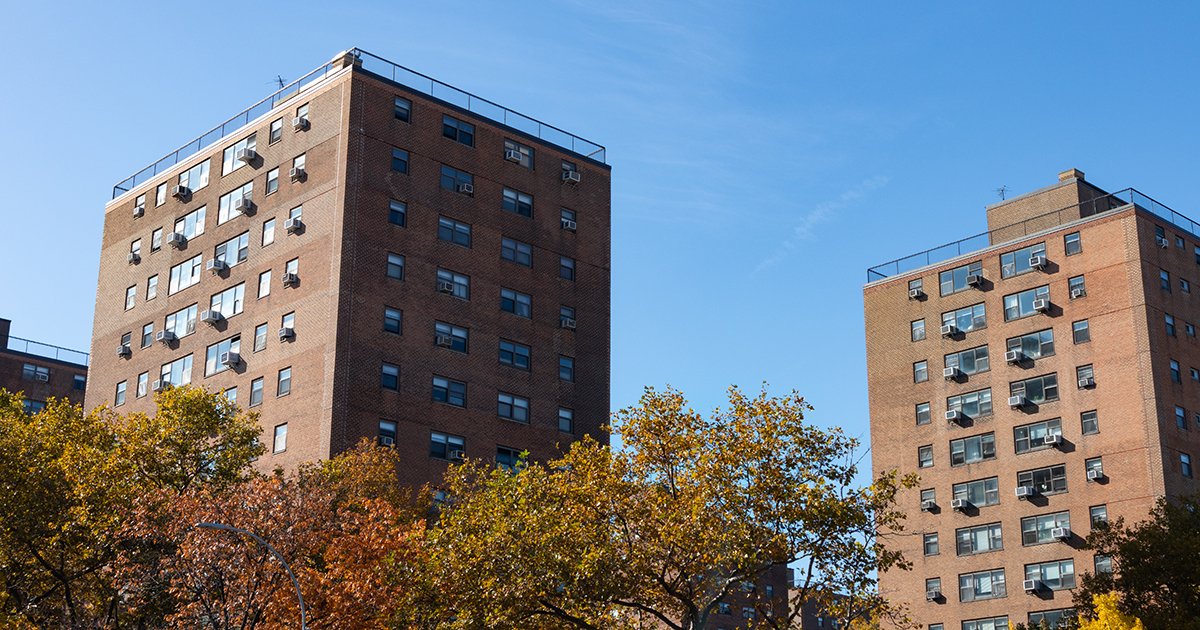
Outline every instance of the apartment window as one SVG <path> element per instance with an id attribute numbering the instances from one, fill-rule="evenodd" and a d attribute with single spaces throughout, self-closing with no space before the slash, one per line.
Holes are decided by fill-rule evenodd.
<path id="1" fill-rule="evenodd" d="M 49 373 L 48 368 L 37 368 L 30 364 L 25 364 L 23 370 L 23 378 L 26 380 L 33 380 L 36 374 L 41 373 L 44 369 L 47 376 Z M 131 344 L 132 333 L 126 331 L 121 338 L 120 345 L 125 346 L 130 346 Z"/>
<path id="2" fill-rule="evenodd" d="M 406 204 L 398 201 L 392 200 L 389 205 L 389 210 L 388 219 L 390 223 L 402 227 L 406 227 Z"/>
<path id="3" fill-rule="evenodd" d="M 222 292 L 212 296 L 210 309 L 220 312 L 224 318 L 228 319 L 239 314 L 243 311 L 244 301 L 244 294 L 245 284 L 241 283 Z"/>
<path id="4" fill-rule="evenodd" d="M 923 319 L 911 322 L 911 340 L 915 342 L 923 340 L 926 338 L 925 329 L 925 323 Z"/>
<path id="5" fill-rule="evenodd" d="M 1033 305 L 1036 300 L 1049 300 L 1049 290 L 1047 285 L 1004 297 L 1005 320 L 1010 321 L 1038 314 Z"/>
<path id="6" fill-rule="evenodd" d="M 498 393 L 498 415 L 503 418 L 524 423 L 529 423 L 529 402 L 527 399 L 503 393 Z"/>
<path id="7" fill-rule="evenodd" d="M 1185 279 L 1180 278 L 1180 287 L 1183 292 L 1190 293 L 1190 282 Z"/>
<path id="8" fill-rule="evenodd" d="M 455 297 L 469 301 L 469 277 L 444 269 L 439 268 L 437 272 L 437 276 L 440 292 L 442 283 L 448 283 L 446 286 L 451 294 Z"/>
<path id="9" fill-rule="evenodd" d="M 499 343 L 499 363 L 527 371 L 530 370 L 530 347 L 501 339 Z"/>
<path id="10" fill-rule="evenodd" d="M 196 323 L 198 308 L 198 304 L 193 304 L 167 316 L 164 329 L 166 331 L 173 332 L 177 338 L 182 338 L 195 332 Z"/>
<path id="11" fill-rule="evenodd" d="M 135 285 L 127 288 L 124 304 L 124 309 L 127 310 L 134 308 L 136 299 L 137 286 Z"/>
<path id="12" fill-rule="evenodd" d="M 456 192 L 462 192 L 472 197 L 474 192 L 466 192 L 473 188 L 473 178 L 471 174 L 443 165 L 441 169 L 440 185 L 444 189 Z"/>
<path id="13" fill-rule="evenodd" d="M 142 239 L 137 239 L 131 243 L 131 247 L 130 250 L 132 254 L 137 254 L 140 258 Z"/>
<path id="14" fill-rule="evenodd" d="M 1070 528 L 1070 515 L 1068 510 L 1060 513 L 1021 518 L 1022 542 L 1024 546 L 1038 545 L 1055 542 L 1051 531 L 1056 528 Z"/>
<path id="15" fill-rule="evenodd" d="M 928 578 L 925 580 L 926 588 L 926 592 L 935 592 L 940 594 L 941 592 L 940 578 Z"/>
<path id="16" fill-rule="evenodd" d="M 560 380 L 571 382 L 574 382 L 574 359 L 566 356 L 560 356 L 559 361 L 559 374 Z"/>
<path id="17" fill-rule="evenodd" d="M 148 323 L 143 326 L 141 340 L 141 348 L 147 348 L 152 344 L 154 339 L 154 327 L 153 323 Z"/>
<path id="18" fill-rule="evenodd" d="M 923 537 L 923 541 L 924 555 L 928 556 L 939 555 L 938 542 L 938 537 L 937 533 L 926 533 Z"/>
<path id="19" fill-rule="evenodd" d="M 732 608 L 730 604 L 723 602 L 718 602 L 718 614 L 725 615 L 732 615 Z"/>
<path id="20" fill-rule="evenodd" d="M 575 316 L 575 309 L 570 307 L 560 306 L 560 327 L 572 330 L 574 330 L 576 321 Z"/>
<path id="21" fill-rule="evenodd" d="M 950 441 L 950 450 L 951 466 L 956 466 L 975 463 L 996 458 L 994 433 L 985 434 Z"/>
<path id="22" fill-rule="evenodd" d="M 1045 256 L 1045 242 L 1001 255 L 1001 275 L 1002 279 L 1008 278 L 1035 270 L 1030 264 L 1031 257 L 1036 256 Z"/>
<path id="23" fill-rule="evenodd" d="M 932 423 L 931 422 L 930 403 L 922 403 L 917 405 L 916 406 L 916 423 L 918 426 Z"/>
<path id="24" fill-rule="evenodd" d="M 277 387 L 277 397 L 281 397 L 290 394 L 291 382 L 291 366 L 280 370 L 278 374 Z"/>
<path id="25" fill-rule="evenodd" d="M 163 228 L 159 228 L 154 230 L 153 229 L 151 240 L 151 253 L 153 253 L 161 250 L 162 242 L 162 236 Z"/>
<path id="26" fill-rule="evenodd" d="M 463 437 L 445 434 L 437 432 L 431 432 L 430 456 L 441 459 L 452 459 L 451 456 L 456 450 L 461 453 L 465 451 L 465 441 Z"/>
<path id="27" fill-rule="evenodd" d="M 1101 524 L 1107 524 L 1108 521 L 1106 505 L 1101 505 L 1097 506 L 1093 506 L 1089 508 L 1089 516 L 1091 527 L 1094 528 Z"/>
<path id="28" fill-rule="evenodd" d="M 174 386 L 188 385 L 191 381 L 192 361 L 192 355 L 189 354 L 181 359 L 162 365 L 160 373 L 160 379 Z"/>
<path id="29" fill-rule="evenodd" d="M 939 624 L 930 624 L 928 627 L 929 630 L 944 630 L 944 628 L 943 624 L 937 623 Z"/>
<path id="30" fill-rule="evenodd" d="M 86 376 L 78 374 L 73 376 L 73 389 L 80 391 L 85 391 L 86 387 Z"/>
<path id="31" fill-rule="evenodd" d="M 1112 573 L 1113 571 L 1111 557 L 1109 556 L 1096 555 L 1094 558 L 1095 573 Z"/>
<path id="32" fill-rule="evenodd" d="M 1056 374 L 1050 374 L 1021 381 L 1010 383 L 1010 396 L 1024 396 L 1028 402 L 1036 404 L 1058 400 L 1058 390 Z"/>
<path id="33" fill-rule="evenodd" d="M 986 328 L 986 313 L 985 306 L 983 303 L 948 312 L 942 314 L 942 325 L 952 324 L 961 332 L 965 333 Z"/>
<path id="34" fill-rule="evenodd" d="M 1016 427 L 1014 429 L 1015 453 L 1020 454 L 1052 447 L 1045 442 L 1046 437 L 1050 435 L 1062 436 L 1061 421 L 1060 417 L 1053 419 Z"/>
<path id="35" fill-rule="evenodd" d="M 290 260 L 285 264 L 285 273 L 294 275 L 298 273 L 298 258 Z"/>
<path id="36" fill-rule="evenodd" d="M 936 504 L 936 491 L 932 488 L 921 490 L 920 498 L 923 505 L 926 501 L 930 501 Z"/>
<path id="37" fill-rule="evenodd" d="M 931 467 L 934 465 L 933 458 L 933 448 L 930 444 L 929 446 L 923 446 L 918 448 L 918 456 L 919 468 Z"/>
<path id="38" fill-rule="evenodd" d="M 941 272 L 939 275 L 941 295 L 943 296 L 962 291 L 971 287 L 967 283 L 968 276 L 981 275 L 981 261 L 977 261 L 951 270 Z"/>
<path id="39" fill-rule="evenodd" d="M 167 196 L 167 190 L 168 184 L 164 183 L 157 186 L 156 191 L 156 207 L 164 204 Z"/>
<path id="40" fill-rule="evenodd" d="M 215 250 L 215 259 L 225 262 L 228 266 L 233 267 L 247 260 L 248 254 L 248 248 L 249 232 L 247 231 L 236 237 L 217 246 Z"/>
<path id="41" fill-rule="evenodd" d="M 141 398 L 146 396 L 148 391 L 148 384 L 149 372 L 140 373 L 137 378 L 136 390 L 135 394 L 136 398 Z"/>
<path id="42" fill-rule="evenodd" d="M 999 505 L 998 477 L 991 477 L 984 479 L 957 484 L 953 485 L 953 499 L 964 499 L 973 506 L 978 507 Z"/>
<path id="43" fill-rule="evenodd" d="M 1179 363 L 1176 361 L 1172 360 L 1169 362 L 1170 370 L 1171 380 L 1177 383 L 1181 383 L 1181 379 Z"/>
<path id="44" fill-rule="evenodd" d="M 511 473 L 516 472 L 517 468 L 524 465 L 524 459 L 522 456 L 522 452 L 516 449 L 498 446 L 496 458 L 498 467 Z"/>
<path id="45" fill-rule="evenodd" d="M 962 630 L 1005 630 L 1009 627 L 1007 615 L 999 617 L 962 621 Z M 933 630 L 932 625 L 930 630 Z"/>
<path id="46" fill-rule="evenodd" d="M 1045 563 L 1025 565 L 1025 580 L 1039 580 L 1044 588 L 1055 590 L 1071 589 L 1075 587 L 1074 565 L 1072 559 L 1054 561 Z"/>
<path id="47" fill-rule="evenodd" d="M 532 212 L 533 196 L 504 187 L 503 194 L 502 206 L 504 210 L 528 217 L 532 217 Z"/>
<path id="48" fill-rule="evenodd" d="M 910 292 L 914 290 L 923 290 L 923 280 L 920 278 L 919 278 L 909 281 L 908 286 Z"/>
<path id="49" fill-rule="evenodd" d="M 32 416 L 42 412 L 44 410 L 46 403 L 41 401 L 36 401 L 28 399 L 24 399 L 22 404 L 23 408 L 23 412 L 27 415 Z"/>
<path id="50" fill-rule="evenodd" d="M 526 318 L 531 318 L 531 297 L 525 294 L 520 293 L 507 289 L 501 289 L 501 310 Z"/>
<path id="51" fill-rule="evenodd" d="M 281 118 L 274 121 L 270 124 L 269 135 L 269 144 L 273 144 L 281 140 L 283 127 L 283 119 Z"/>
<path id="52" fill-rule="evenodd" d="M 961 556 L 977 554 L 1003 550 L 1001 523 L 988 524 L 960 529 L 956 530 L 956 541 L 957 555 Z"/>
<path id="53" fill-rule="evenodd" d="M 565 172 L 577 172 L 577 168 L 575 164 L 565 160 L 561 160 L 561 170 Z"/>
<path id="54" fill-rule="evenodd" d="M 435 322 L 435 344 L 453 350 L 464 353 L 468 353 L 468 330 L 464 328 L 441 322 Z"/>
<path id="55" fill-rule="evenodd" d="M 968 375 L 989 371 L 989 364 L 988 349 L 986 345 L 956 353 L 945 355 L 944 359 L 946 368 L 957 368 L 963 373 Z"/>
<path id="56" fill-rule="evenodd" d="M 391 279 L 404 280 L 404 257 L 396 254 L 387 253 L 386 276 Z"/>
<path id="57" fill-rule="evenodd" d="M 293 169 L 299 174 L 303 174 L 306 164 L 306 154 L 301 154 L 293 159 Z"/>
<path id="58" fill-rule="evenodd" d="M 531 267 L 531 260 L 532 250 L 530 245 L 507 238 L 502 238 L 501 249 L 501 258 L 524 266 Z"/>
<path id="59" fill-rule="evenodd" d="M 1160 270 L 1160 285 L 1163 290 L 1169 292 L 1171 291 L 1171 287 L 1169 273 L 1164 270 Z"/>
<path id="60" fill-rule="evenodd" d="M 235 210 L 238 202 L 244 199 L 248 201 L 252 199 L 253 185 L 253 180 L 240 187 L 220 197 L 218 211 L 218 225 L 224 224 L 225 222 L 243 215 L 243 211 Z"/>
<path id="61" fill-rule="evenodd" d="M 220 359 L 223 354 L 228 353 L 240 353 L 240 334 L 208 347 L 206 351 L 205 376 L 211 376 L 230 369 L 230 367 L 221 363 Z"/>
<path id="62" fill-rule="evenodd" d="M 1090 332 L 1088 320 L 1083 320 L 1072 323 L 1074 344 L 1080 344 L 1090 342 Z"/>
<path id="63" fill-rule="evenodd" d="M 1165 314 L 1165 320 L 1166 330 L 1168 335 L 1174 337 L 1176 336 L 1175 320 L 1174 317 L 1168 314 Z"/>
<path id="64" fill-rule="evenodd" d="M 275 219 L 273 218 L 263 222 L 262 239 L 262 246 L 265 247 L 274 243 L 275 232 Z"/>
<path id="65" fill-rule="evenodd" d="M 1081 412 L 1081 417 L 1082 435 L 1088 435 L 1099 433 L 1097 411 L 1093 410 L 1089 411 Z"/>
<path id="66" fill-rule="evenodd" d="M 1165 233 L 1164 228 L 1160 226 L 1156 226 L 1155 228 L 1156 236 L 1165 240 Z"/>
<path id="67" fill-rule="evenodd" d="M 268 328 L 266 323 L 256 326 L 254 334 L 254 341 L 253 352 L 258 352 L 264 350 L 266 347 Z"/>
<path id="68" fill-rule="evenodd" d="M 1048 329 L 1017 337 L 1009 338 L 1006 342 L 1007 350 L 1020 350 L 1024 358 L 1038 359 L 1055 354 L 1053 329 Z"/>
<path id="69" fill-rule="evenodd" d="M 1067 491 L 1067 485 L 1065 465 L 1056 465 L 1018 473 L 1018 485 L 1029 487 L 1042 494 L 1055 494 Z"/>
<path id="70" fill-rule="evenodd" d="M 399 367 L 388 363 L 383 363 L 382 368 L 381 387 L 386 390 L 393 391 L 398 391 L 399 373 Z"/>
<path id="71" fill-rule="evenodd" d="M 986 389 L 947 398 L 947 410 L 958 410 L 968 417 L 977 418 L 992 415 L 992 405 L 990 389 Z"/>
<path id="72" fill-rule="evenodd" d="M 246 162 L 235 159 L 237 151 L 244 149 L 254 150 L 256 147 L 256 134 L 251 134 L 250 136 L 226 148 L 223 153 L 222 168 L 222 176 L 226 175 L 246 165 Z"/>
<path id="73" fill-rule="evenodd" d="M 304 120 L 306 124 L 307 122 L 309 110 L 309 105 L 306 103 L 297 108 L 296 113 L 296 117 Z"/>
<path id="74" fill-rule="evenodd" d="M 1094 382 L 1094 371 L 1093 367 L 1090 363 L 1089 365 L 1078 366 L 1076 369 L 1077 375 L 1077 380 L 1079 383 Z"/>
<path id="75" fill-rule="evenodd" d="M 560 257 L 560 277 L 570 281 L 575 281 L 576 277 L 576 264 L 574 260 L 566 257 Z"/>
<path id="76" fill-rule="evenodd" d="M 443 216 L 439 217 L 438 238 L 441 240 L 453 243 L 467 248 L 471 248 L 471 225 L 451 219 Z"/>
<path id="77" fill-rule="evenodd" d="M 1069 295 L 1071 300 L 1086 296 L 1086 288 L 1084 278 L 1082 275 L 1068 279 L 1068 285 Z"/>
<path id="78" fill-rule="evenodd" d="M 384 331 L 396 334 L 402 334 L 402 311 L 396 309 L 384 307 Z"/>
<path id="79" fill-rule="evenodd" d="M 459 407 L 465 407 L 466 385 L 465 383 L 448 379 L 441 377 L 433 376 L 432 399 L 435 401 Z"/>
<path id="80" fill-rule="evenodd" d="M 967 602 L 1006 597 L 1005 577 L 1003 568 L 994 570 L 975 573 L 959 575 L 960 601 Z"/>
<path id="81" fill-rule="evenodd" d="M 572 434 L 574 429 L 573 420 L 573 410 L 565 409 L 560 408 L 558 411 L 558 421 L 559 431 L 565 433 Z"/>
<path id="82" fill-rule="evenodd" d="M 185 239 L 190 240 L 204 233 L 205 223 L 206 207 L 202 207 L 177 219 L 174 225 L 174 232 L 183 235 Z"/>
<path id="83" fill-rule="evenodd" d="M 399 172 L 404 174 L 408 174 L 408 168 L 409 156 L 408 152 L 397 148 L 393 148 L 392 153 L 391 167 L 393 171 Z"/>
<path id="84" fill-rule="evenodd" d="M 1092 472 L 1094 471 L 1102 476 L 1103 474 L 1103 470 L 1102 457 L 1097 457 L 1093 458 L 1085 459 L 1085 472 Z M 1092 482 L 1090 478 L 1088 482 Z"/>
<path id="85" fill-rule="evenodd" d="M 470 147 L 474 147 L 474 125 L 443 115 L 443 136 L 450 139 Z"/>
<path id="86" fill-rule="evenodd" d="M 394 100 L 394 119 L 407 123 L 411 123 L 411 102 L 407 99 L 396 96 Z"/>
<path id="87" fill-rule="evenodd" d="M 505 156 L 506 160 L 513 161 L 523 167 L 530 169 L 534 169 L 533 157 L 535 152 L 532 148 L 505 138 L 504 147 L 505 145 Z M 509 159 L 515 155 L 516 160 Z"/>
<path id="88" fill-rule="evenodd" d="M 274 434 L 273 453 L 280 453 L 286 451 L 287 445 L 287 424 L 285 423 L 275 427 Z"/>
<path id="89" fill-rule="evenodd" d="M 920 361 L 913 364 L 913 371 L 914 383 L 920 383 L 928 381 L 928 370 L 927 361 Z"/>
<path id="90" fill-rule="evenodd" d="M 114 407 L 121 406 L 125 403 L 127 382 L 122 380 L 117 386 L 114 398 Z"/>
<path id="91" fill-rule="evenodd" d="M 1181 469 L 1183 475 L 1189 478 L 1193 477 L 1190 455 L 1180 453 Z"/>
<path id="92" fill-rule="evenodd" d="M 205 160 L 179 175 L 178 185 L 187 187 L 191 193 L 202 189 L 208 185 L 209 181 L 209 161 Z"/>
<path id="93" fill-rule="evenodd" d="M 1175 239 L 1176 246 L 1180 248 L 1184 248 L 1185 243 L 1183 238 L 1177 235 L 1176 234 Z"/>
<path id="94" fill-rule="evenodd" d="M 268 296 L 270 293 L 270 287 L 271 271 L 270 270 L 263 272 L 259 275 L 258 290 L 257 298 L 262 298 Z"/>
<path id="95" fill-rule="evenodd" d="M 168 291 L 168 295 L 172 295 L 181 290 L 185 289 L 198 283 L 203 265 L 203 255 L 197 255 L 191 259 L 170 268 L 170 273 Z"/>
<path id="96" fill-rule="evenodd" d="M 265 195 L 268 196 L 278 191 L 279 185 L 279 167 L 271 170 L 267 173 Z"/>
<path id="97" fill-rule="evenodd" d="M 1064 239 L 1065 251 L 1066 255 L 1069 256 L 1080 253 L 1082 250 L 1080 236 L 1080 232 L 1076 232 L 1065 235 Z"/>
<path id="98" fill-rule="evenodd" d="M 254 407 L 262 404 L 263 398 L 263 383 L 264 379 L 261 377 L 252 381 L 251 386 L 250 398 L 248 406 L 250 407 Z"/>
<path id="99" fill-rule="evenodd" d="M 1066 628 L 1067 621 L 1075 617 L 1074 609 L 1068 608 L 1046 611 L 1030 612 L 1028 617 L 1030 624 L 1035 624 L 1042 623 L 1048 628 Z"/>

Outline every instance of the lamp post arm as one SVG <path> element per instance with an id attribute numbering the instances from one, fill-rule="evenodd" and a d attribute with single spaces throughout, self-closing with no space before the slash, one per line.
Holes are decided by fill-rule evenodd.
<path id="1" fill-rule="evenodd" d="M 252 532 L 240 528 L 218 523 L 205 523 L 196 523 L 195 527 L 230 531 L 245 534 L 251 537 L 270 551 L 283 565 L 289 576 L 294 586 L 299 601 L 301 618 L 302 630 L 307 630 L 305 605 L 298 582 L 289 565 L 280 553 L 262 538 Z"/>

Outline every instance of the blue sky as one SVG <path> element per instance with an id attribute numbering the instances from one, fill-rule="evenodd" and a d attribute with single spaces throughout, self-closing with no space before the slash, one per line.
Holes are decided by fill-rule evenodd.
<path id="1" fill-rule="evenodd" d="M 13 335 L 86 350 L 90 339 L 103 211 L 113 185 L 267 95 L 276 74 L 292 80 L 349 47 L 359 47 L 605 145 L 613 168 L 613 253 L 612 408 L 633 404 L 645 385 L 679 387 L 701 408 L 719 404 L 730 383 L 754 390 L 765 380 L 776 393 L 799 389 L 817 408 L 811 420 L 866 436 L 868 418 L 861 293 L 865 268 L 985 230 L 984 208 L 1002 185 L 1019 194 L 1053 183 L 1059 171 L 1075 167 L 1108 191 L 1133 186 L 1192 218 L 1200 218 L 1190 191 L 1197 171 L 1200 3 L 1032 2 L 919 3 L 462 1 L 321 3 L 298 0 L 290 3 L 206 2 L 7 3 L 0 26 L 0 49 L 7 69 L 0 97 L 0 316 L 13 320 Z"/>

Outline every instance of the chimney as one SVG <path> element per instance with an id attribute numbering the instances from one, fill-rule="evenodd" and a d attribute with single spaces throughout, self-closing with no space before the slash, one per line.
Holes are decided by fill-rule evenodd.
<path id="1" fill-rule="evenodd" d="M 1082 171 L 1073 168 L 1059 173 L 1058 177 L 1060 182 L 1065 182 L 1074 179 L 1081 181 L 1085 180 L 1084 174 Z"/>

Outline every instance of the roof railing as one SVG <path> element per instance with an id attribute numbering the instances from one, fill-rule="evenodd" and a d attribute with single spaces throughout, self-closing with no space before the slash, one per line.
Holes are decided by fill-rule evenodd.
<path id="1" fill-rule="evenodd" d="M 7 350 L 10 350 L 85 366 L 89 366 L 90 354 L 70 349 L 12 336 L 8 336 Z"/>

